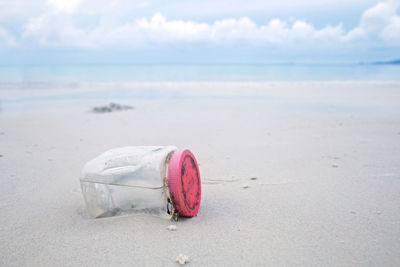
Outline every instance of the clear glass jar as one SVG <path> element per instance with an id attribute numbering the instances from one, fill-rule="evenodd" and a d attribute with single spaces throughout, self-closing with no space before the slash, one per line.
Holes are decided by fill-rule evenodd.
<path id="1" fill-rule="evenodd" d="M 107 151 L 88 162 L 83 168 L 80 180 L 82 192 L 88 213 L 91 217 L 97 218 L 111 216 L 123 213 L 136 212 L 163 214 L 168 214 L 177 220 L 177 216 L 191 217 L 197 214 L 201 198 L 201 183 L 199 169 L 195 158 L 189 150 L 179 150 L 174 146 L 135 146 L 118 148 Z"/>

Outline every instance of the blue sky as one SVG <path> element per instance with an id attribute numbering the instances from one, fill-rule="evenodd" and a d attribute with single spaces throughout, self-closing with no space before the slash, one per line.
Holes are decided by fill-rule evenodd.
<path id="1" fill-rule="evenodd" d="M 377 1 L 373 0 L 305 0 L 301 1 L 287 0 L 241 1 L 237 0 L 225 1 L 212 1 L 172 0 L 168 1 L 88 0 L 0 0 L 0 64 L 43 63 L 226 63 L 281 62 L 351 62 L 400 59 L 400 17 L 399 12 L 400 0 Z"/>

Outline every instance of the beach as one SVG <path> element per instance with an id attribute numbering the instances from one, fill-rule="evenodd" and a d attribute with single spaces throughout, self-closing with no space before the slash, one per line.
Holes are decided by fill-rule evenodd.
<path id="1" fill-rule="evenodd" d="M 0 119 L 0 266 L 177 266 L 176 257 L 181 253 L 190 257 L 189 266 L 399 266 L 400 260 L 400 82 L 370 82 L 351 81 L 291 82 L 239 82 L 151 83 L 87 84 L 52 90 L 51 86 L 35 85 L 38 89 L 28 91 L 14 85 L 3 85 Z M 170 220 L 147 214 L 134 214 L 97 219 L 87 218 L 79 182 L 80 171 L 86 162 L 108 149 L 130 145 L 174 145 L 192 150 L 198 161 L 202 180 L 202 201 L 197 217 L 176 221 L 177 231 L 168 231 Z M 91 108 L 113 101 L 135 108 L 131 110 L 106 113 L 92 113 Z M 117 88 L 114 95 L 105 93 L 109 87 Z"/>

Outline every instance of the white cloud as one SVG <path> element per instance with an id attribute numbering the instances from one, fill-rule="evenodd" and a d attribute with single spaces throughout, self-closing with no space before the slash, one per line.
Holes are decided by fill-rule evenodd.
<path id="1" fill-rule="evenodd" d="M 315 31 L 314 35 L 315 39 L 328 42 L 342 40 L 345 32 L 342 24 L 340 24 L 336 26 L 331 26 L 329 25 L 324 28 L 320 30 Z"/>
<path id="2" fill-rule="evenodd" d="M 0 47 L 2 43 L 4 43 L 8 46 L 16 46 L 17 44 L 17 42 L 15 40 L 8 31 L 7 32 L 4 28 L 0 27 Z"/>
<path id="3" fill-rule="evenodd" d="M 165 17 L 162 14 L 158 13 L 151 18 L 151 20 L 143 19 L 137 21 L 134 24 L 138 29 L 146 35 L 146 37 L 153 41 L 193 41 L 202 40 L 207 37 L 207 35 L 210 29 L 209 25 L 205 23 L 198 23 L 190 21 L 174 20 L 176 21 L 167 21 Z"/>
<path id="4" fill-rule="evenodd" d="M 359 26 L 348 32 L 349 33 L 345 36 L 345 40 L 350 41 L 364 41 L 370 39 L 377 41 L 381 41 L 389 43 L 400 44 L 400 16 L 396 13 L 400 5 L 400 1 L 392 0 L 388 1 L 379 3 L 376 5 L 368 9 L 363 13 Z"/>
<path id="5" fill-rule="evenodd" d="M 244 17 L 240 19 L 228 19 L 214 22 L 214 24 L 209 26 L 210 30 L 209 37 L 210 35 L 210 41 L 213 41 L 217 43 L 223 43 L 230 42 L 243 41 L 254 42 L 256 38 L 257 34 L 259 30 L 256 24 L 247 17 Z"/>
<path id="6" fill-rule="evenodd" d="M 282 44 L 289 34 L 289 29 L 287 26 L 287 22 L 279 20 L 280 19 L 272 19 L 267 25 L 263 26 L 260 27 L 260 31 L 263 32 L 263 36 L 267 42 L 269 42 L 272 44 Z"/>
<path id="7" fill-rule="evenodd" d="M 392 16 L 389 23 L 386 26 L 382 31 L 382 36 L 385 40 L 390 41 L 395 41 L 398 43 L 400 43 L 400 16 Z"/>
<path id="8" fill-rule="evenodd" d="M 278 19 L 273 19 L 264 25 L 258 25 L 248 17 L 218 20 L 212 23 L 205 23 L 186 20 L 169 20 L 160 13 L 157 13 L 150 18 L 143 18 L 124 23 L 109 22 L 108 17 L 112 12 L 113 7 L 118 6 L 122 0 L 102 1 L 97 7 L 98 11 L 93 11 L 88 4 L 91 0 L 48 0 L 50 10 L 30 20 L 25 24 L 22 39 L 44 46 L 79 47 L 144 47 L 174 43 L 209 43 L 219 45 L 238 43 L 261 46 L 278 45 L 287 46 L 312 45 L 327 45 L 350 44 L 362 42 L 371 45 L 381 42 L 392 45 L 400 45 L 400 16 L 396 13 L 399 6 L 399 1 L 393 0 L 382 2 L 368 9 L 363 13 L 359 25 L 346 33 L 342 24 L 334 26 L 328 26 L 318 29 L 308 22 L 301 20 L 293 20 L 285 21 Z M 88 26 L 81 23 L 83 15 L 91 14 L 91 12 L 103 14 L 95 25 Z M 148 6 L 147 2 L 136 2 L 132 7 L 140 8 Z M 0 30 L 0 37 L 6 35 Z"/>
<path id="9" fill-rule="evenodd" d="M 77 9 L 82 1 L 80 0 L 48 0 L 48 4 L 50 5 L 54 12 L 59 12 L 74 13 Z"/>
<path id="10" fill-rule="evenodd" d="M 29 41 L 37 42 L 39 45 L 46 46 L 84 47 L 90 47 L 93 45 L 92 40 L 89 40 L 88 35 L 86 31 L 76 26 L 73 20 L 62 14 L 58 14 L 58 9 L 57 11 L 46 13 L 38 17 L 31 19 L 24 27 L 23 37 Z"/>
<path id="11" fill-rule="evenodd" d="M 45 0 L 37 0 L 33 1 L 21 0 L 0 0 L 0 23 L 14 23 L 14 24 L 26 22 L 27 18 L 31 16 L 35 16 L 39 15 L 44 11 L 45 5 Z"/>

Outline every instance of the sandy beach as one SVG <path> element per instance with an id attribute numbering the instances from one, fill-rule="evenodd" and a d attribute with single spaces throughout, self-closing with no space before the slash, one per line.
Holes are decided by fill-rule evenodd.
<path id="1" fill-rule="evenodd" d="M 348 82 L 262 84 L 149 84 L 130 85 L 125 89 L 130 92 L 144 88 L 176 93 L 174 97 L 120 98 L 105 97 L 88 101 L 60 97 L 60 102 L 38 98 L 31 104 L 22 102 L 24 90 L 9 88 L 14 98 L 3 89 L 3 111 L 0 115 L 0 266 L 177 266 L 175 259 L 181 253 L 190 257 L 190 266 L 400 266 L 400 88 L 397 84 Z M 88 219 L 79 185 L 80 170 L 87 161 L 110 148 L 131 145 L 170 145 L 191 149 L 198 159 L 202 180 L 202 201 L 197 217 L 177 221 L 177 231 L 168 231 L 169 220 L 152 215 L 136 214 L 98 219 Z M 135 110 L 98 114 L 88 112 L 96 104 L 108 104 L 108 100 L 134 106 Z M 47 112 L 49 102 L 60 107 L 58 111 Z M 24 111 L 25 106 L 44 106 L 36 111 Z M 31 91 L 31 97 L 43 93 Z"/>

